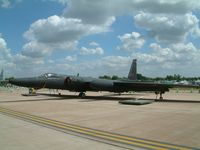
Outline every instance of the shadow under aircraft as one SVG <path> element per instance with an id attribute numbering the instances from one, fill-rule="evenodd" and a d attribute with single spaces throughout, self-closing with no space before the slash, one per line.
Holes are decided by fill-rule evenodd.
<path id="1" fill-rule="evenodd" d="M 136 78 L 137 71 L 136 70 L 136 60 L 134 59 L 131 66 L 128 77 L 128 79 L 114 80 L 105 79 L 101 79 L 90 77 L 85 77 L 66 75 L 60 75 L 52 73 L 47 73 L 37 77 L 21 78 L 10 79 L 8 82 L 15 85 L 24 87 L 28 87 L 30 89 L 43 89 L 41 88 L 56 89 L 67 90 L 72 91 L 79 92 L 79 97 L 85 97 L 86 95 L 86 91 L 107 91 L 111 92 L 120 93 L 132 91 L 138 92 L 139 91 L 148 91 L 155 92 L 156 95 L 160 94 L 160 99 L 163 99 L 162 94 L 166 93 L 171 88 L 178 88 L 176 87 L 185 88 L 198 88 L 199 86 L 192 85 L 170 84 L 159 83 L 151 82 L 146 82 L 138 81 Z"/>

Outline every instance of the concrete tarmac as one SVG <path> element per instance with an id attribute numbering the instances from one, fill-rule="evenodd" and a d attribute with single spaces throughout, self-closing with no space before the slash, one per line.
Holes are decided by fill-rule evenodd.
<path id="1" fill-rule="evenodd" d="M 122 148 L 107 144 L 96 141 L 67 134 L 54 130 L 44 127 L 40 126 L 24 121 L 14 118 L 3 115 L 0 114 L 0 149 L 5 150 L 65 150 L 63 149 L 72 150 L 94 150 L 94 148 L 98 150 L 123 150 L 123 148 Z"/>
<path id="2" fill-rule="evenodd" d="M 175 91 L 169 92 L 163 96 L 168 99 L 168 102 L 156 102 L 151 104 L 139 106 L 127 105 L 123 105 L 118 103 L 119 100 L 134 98 L 146 98 L 151 99 L 155 98 L 155 95 L 151 93 L 135 93 L 131 95 L 129 94 L 118 96 L 111 93 L 104 93 L 89 92 L 87 93 L 88 97 L 84 99 L 78 99 L 74 93 L 63 91 L 64 96 L 48 95 L 44 94 L 38 96 L 26 97 L 20 95 L 26 91 L 19 90 L 12 92 L 0 92 L 1 95 L 0 100 L 0 106 L 19 111 L 43 117 L 74 124 L 95 129 L 117 133 L 130 136 L 170 143 L 179 145 L 195 147 L 196 148 L 200 148 L 200 108 L 200 95 L 198 92 L 184 91 L 184 93 Z M 48 91 L 44 91 L 41 93 L 48 93 Z M 70 95 L 72 96 L 65 96 Z"/>

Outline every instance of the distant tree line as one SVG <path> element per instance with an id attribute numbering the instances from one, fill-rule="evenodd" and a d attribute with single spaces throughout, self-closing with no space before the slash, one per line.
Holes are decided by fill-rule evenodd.
<path id="1" fill-rule="evenodd" d="M 116 76 L 118 75 L 108 76 L 110 75 L 105 75 L 103 76 L 99 76 L 100 79 L 105 79 L 116 80 L 121 79 L 123 78 Z"/>
<path id="2" fill-rule="evenodd" d="M 14 77 L 8 77 L 10 78 L 6 78 L 4 79 L 6 80 L 0 81 L 0 87 L 5 86 L 9 85 L 8 84 L 8 80 L 10 79 L 14 79 Z"/>
<path id="3" fill-rule="evenodd" d="M 8 77 L 10 78 L 5 78 L 5 80 L 15 79 L 13 78 L 15 77 Z"/>
<path id="4" fill-rule="evenodd" d="M 164 78 L 158 77 L 157 77 L 153 79 L 158 81 L 159 80 L 176 81 L 178 82 L 181 81 L 185 80 L 188 81 L 193 81 L 200 80 L 200 77 L 186 77 L 182 76 L 179 74 L 176 74 L 172 75 L 167 75 L 166 77 L 162 77 Z"/>
<path id="5" fill-rule="evenodd" d="M 143 81 L 177 81 L 177 82 L 185 80 L 188 81 L 193 81 L 200 80 L 200 77 L 186 77 L 179 75 L 181 74 L 168 75 L 165 77 L 155 77 L 155 78 L 143 76 L 142 74 L 137 74 L 137 79 Z M 114 80 L 123 79 L 127 79 L 127 77 L 119 77 L 116 75 L 108 76 L 110 75 L 105 75 L 103 76 L 99 76 L 100 79 L 109 79 Z"/>

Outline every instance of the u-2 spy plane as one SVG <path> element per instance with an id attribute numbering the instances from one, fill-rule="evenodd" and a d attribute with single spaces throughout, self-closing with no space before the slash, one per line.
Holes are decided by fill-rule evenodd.
<path id="1" fill-rule="evenodd" d="M 162 94 L 163 94 L 171 88 L 182 87 L 198 87 L 196 86 L 191 85 L 169 84 L 150 82 L 144 82 L 136 80 L 136 73 L 137 75 L 136 66 L 136 60 L 134 59 L 131 66 L 128 77 L 128 79 L 114 80 L 105 79 L 101 79 L 90 77 L 84 77 L 68 75 L 60 75 L 52 73 L 46 73 L 40 76 L 36 77 L 24 78 L 20 78 L 10 79 L 8 82 L 12 84 L 24 87 L 32 88 L 37 89 L 45 88 L 52 89 L 58 89 L 79 92 L 79 97 L 86 97 L 85 92 L 88 91 L 107 91 L 111 92 L 120 93 L 131 91 L 150 91 L 155 92 L 156 95 L 160 94 L 160 99 L 163 99 Z"/>

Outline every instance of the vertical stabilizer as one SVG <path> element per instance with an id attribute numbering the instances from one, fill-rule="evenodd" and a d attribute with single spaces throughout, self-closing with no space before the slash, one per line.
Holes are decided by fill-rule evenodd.
<path id="1" fill-rule="evenodd" d="M 128 79 L 133 80 L 137 80 L 137 59 L 133 59 L 130 70 L 128 75 Z"/>

